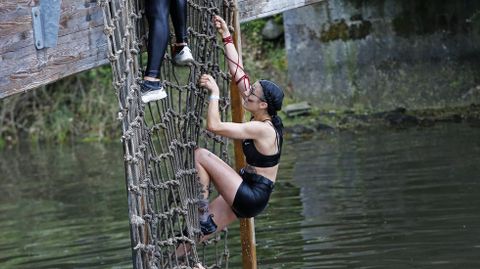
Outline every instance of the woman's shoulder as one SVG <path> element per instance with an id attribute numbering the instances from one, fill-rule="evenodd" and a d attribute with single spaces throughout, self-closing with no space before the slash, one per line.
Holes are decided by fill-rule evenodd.
<path id="1" fill-rule="evenodd" d="M 252 139 L 257 140 L 263 140 L 268 139 L 271 137 L 275 137 L 276 133 L 275 129 L 273 125 L 270 121 L 251 121 L 249 122 L 248 122 L 252 129 L 254 129 L 257 136 Z"/>
<path id="2" fill-rule="evenodd" d="M 252 120 L 244 123 L 254 128 L 256 128 L 260 131 L 264 131 L 269 132 L 270 129 L 272 129 L 273 125 L 270 120 L 260 121 L 256 120 Z"/>

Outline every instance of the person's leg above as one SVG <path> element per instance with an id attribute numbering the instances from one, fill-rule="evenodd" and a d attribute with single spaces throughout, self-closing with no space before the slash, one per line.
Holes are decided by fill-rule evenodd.
<path id="1" fill-rule="evenodd" d="M 173 45 L 172 53 L 173 55 L 173 62 L 178 65 L 187 65 L 193 61 L 193 57 L 189 48 L 187 44 L 188 37 L 187 28 L 187 0 L 172 0 L 170 11 L 175 32 L 176 41 Z"/>
<path id="2" fill-rule="evenodd" d="M 168 43 L 169 34 L 168 15 L 170 0 L 146 0 L 146 8 L 145 8 L 149 29 L 147 51 L 148 56 L 147 65 L 142 83 L 141 82 L 142 100 L 145 103 L 158 100 L 166 97 L 167 95 L 159 79 L 161 67 Z"/>

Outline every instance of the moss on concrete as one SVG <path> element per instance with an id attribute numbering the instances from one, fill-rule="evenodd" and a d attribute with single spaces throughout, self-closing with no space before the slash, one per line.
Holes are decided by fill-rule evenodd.
<path id="1" fill-rule="evenodd" d="M 346 40 L 362 39 L 369 35 L 371 31 L 372 25 L 370 21 L 364 20 L 360 17 L 356 19 L 360 20 L 353 24 L 348 24 L 344 19 L 332 23 L 324 24 L 323 28 L 320 35 L 320 41 L 324 42 L 328 42 L 337 40 L 348 41 Z"/>

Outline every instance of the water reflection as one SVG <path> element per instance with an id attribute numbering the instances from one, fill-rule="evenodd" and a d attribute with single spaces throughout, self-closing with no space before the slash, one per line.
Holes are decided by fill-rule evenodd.
<path id="1" fill-rule="evenodd" d="M 279 178 L 269 207 L 256 221 L 257 254 L 260 268 L 479 268 L 480 234 L 479 195 L 480 165 L 480 129 L 454 124 L 422 129 L 412 129 L 393 132 L 345 133 L 304 141 L 290 141 L 284 151 Z M 86 144 L 69 147 L 24 147 L 0 153 L 0 257 L 0 268 L 131 268 L 130 243 L 121 146 L 117 144 L 107 145 Z M 241 253 L 237 224 L 230 227 L 231 268 L 241 268 Z"/>
<path id="2" fill-rule="evenodd" d="M 371 133 L 359 135 L 348 134 L 332 137 L 313 146 L 311 141 L 296 144 L 297 156 L 293 179 L 300 188 L 304 218 L 301 229 L 303 237 L 303 268 L 431 268 L 480 268 L 479 252 L 480 218 L 478 214 L 480 207 L 479 189 L 480 169 L 478 165 L 480 158 L 480 130 L 458 125 L 449 125 L 435 128 L 384 133 Z"/>
<path id="3" fill-rule="evenodd" d="M 2 195 L 0 199 L 0 268 L 110 268 L 131 267 L 129 245 L 129 236 L 123 175 L 121 156 L 121 147 L 117 145 L 80 145 L 72 147 L 35 148 L 27 147 L 2 152 L 0 159 L 0 183 L 2 187 Z"/>

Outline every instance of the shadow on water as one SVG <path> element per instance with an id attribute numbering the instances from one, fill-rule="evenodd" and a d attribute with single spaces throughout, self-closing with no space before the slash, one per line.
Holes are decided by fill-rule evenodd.
<path id="1" fill-rule="evenodd" d="M 478 254 L 480 250 L 480 185 L 480 129 L 457 124 L 450 124 L 430 128 L 356 134 L 344 133 L 306 141 L 289 141 L 284 150 L 280 172 L 270 204 L 266 211 L 256 219 L 257 257 L 261 268 L 480 268 Z M 24 147 L 0 153 L 0 182 L 2 189 L 0 200 L 0 268 L 131 268 L 130 243 L 121 146 L 117 144 L 107 145 L 88 144 L 69 147 L 32 148 Z M 241 253 L 237 224 L 230 228 L 231 268 L 241 268 Z"/>

